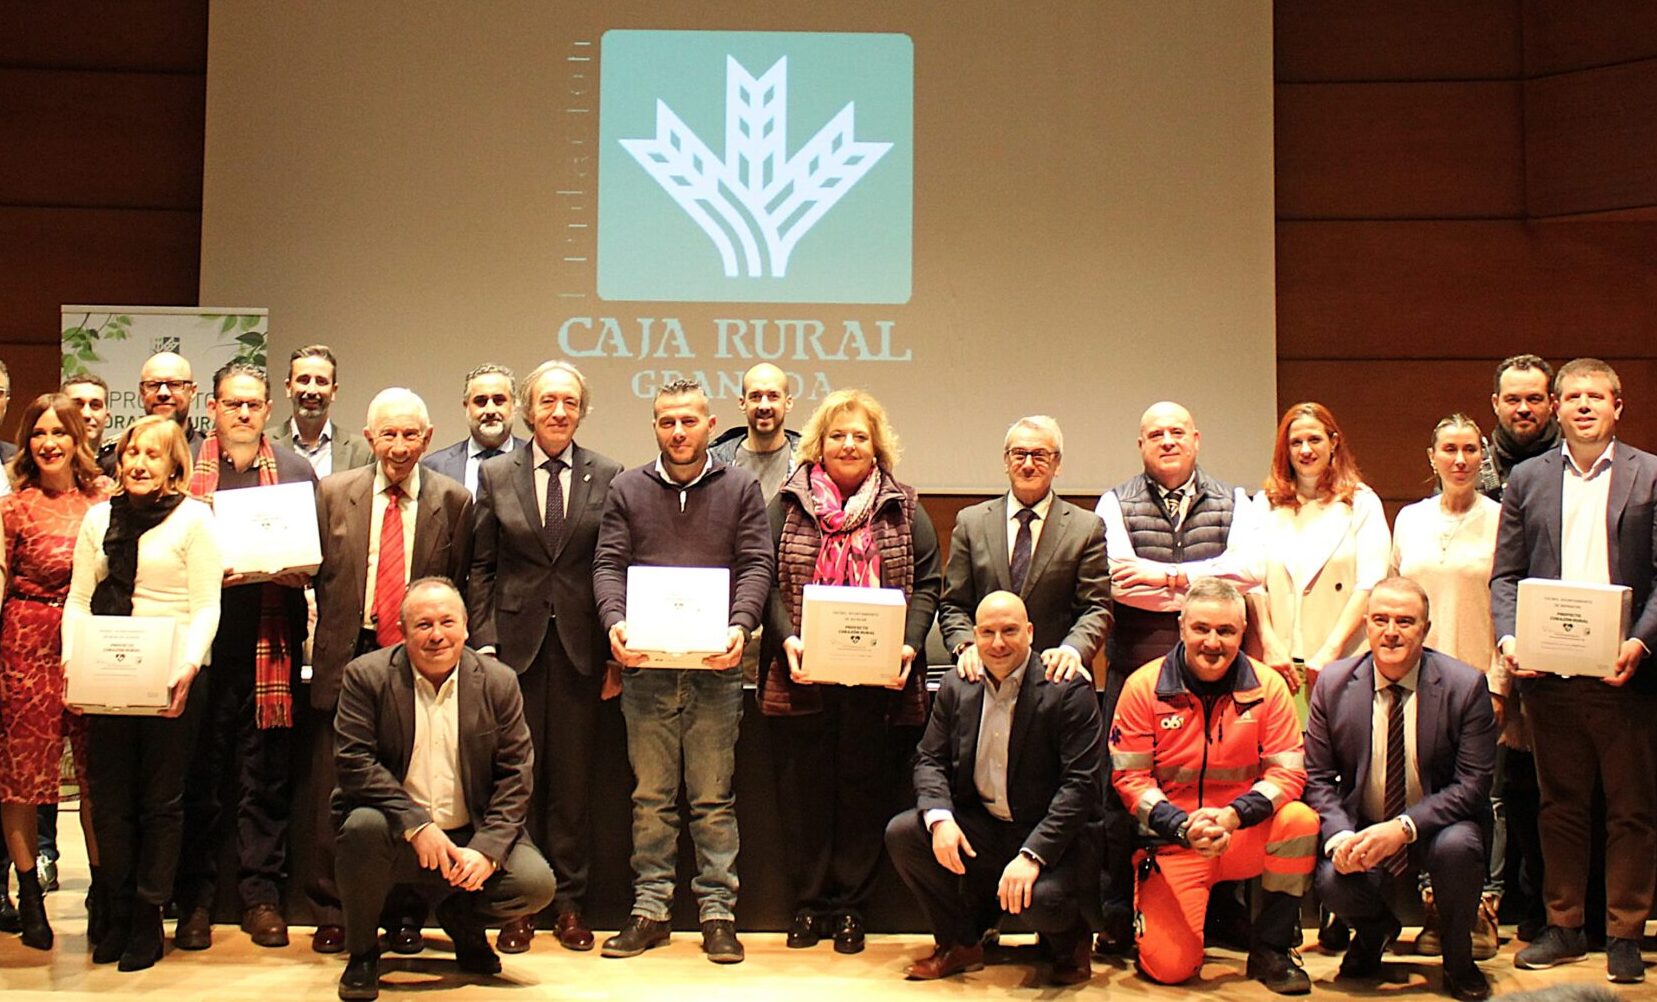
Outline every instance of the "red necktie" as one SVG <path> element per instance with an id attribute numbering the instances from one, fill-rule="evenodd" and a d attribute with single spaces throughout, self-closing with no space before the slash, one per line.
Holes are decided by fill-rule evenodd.
<path id="1" fill-rule="evenodd" d="M 382 648 L 402 642 L 404 638 L 400 622 L 400 608 L 405 592 L 404 532 L 399 500 L 404 493 L 398 485 L 391 485 L 386 490 L 387 503 L 382 522 L 375 580 L 376 584 L 374 610 L 376 621 L 376 640 Z"/>

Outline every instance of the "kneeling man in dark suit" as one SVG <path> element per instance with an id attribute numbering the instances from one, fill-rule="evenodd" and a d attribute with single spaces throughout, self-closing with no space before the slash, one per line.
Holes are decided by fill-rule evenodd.
<path id="1" fill-rule="evenodd" d="M 1103 737 L 1094 690 L 1083 675 L 1061 683 L 1047 680 L 1024 603 L 1009 591 L 989 593 L 977 606 L 974 638 L 985 673 L 981 683 L 946 674 L 935 699 L 914 772 L 918 809 L 899 814 L 887 826 L 886 843 L 895 868 L 920 901 L 936 940 L 935 952 L 906 969 L 909 979 L 928 981 L 983 967 L 982 935 L 1004 911 L 1019 916 L 1044 938 L 1053 958 L 1052 982 L 1076 985 L 1090 980 L 1090 931 L 1098 920 L 1102 787 Z"/>
<path id="2" fill-rule="evenodd" d="M 1444 991 L 1458 1000 L 1490 998 L 1490 985 L 1473 961 L 1471 942 L 1485 871 L 1485 831 L 1490 823 L 1489 793 L 1494 767 L 1497 729 L 1484 675 L 1471 666 L 1423 646 L 1430 620 L 1426 593 L 1409 578 L 1392 577 L 1374 586 L 1365 621 L 1370 653 L 1328 665 L 1312 693 L 1305 745 L 1308 779 L 1303 798 L 1320 813 L 1323 846 L 1314 880 L 1322 902 L 1351 926 L 1355 935 L 1340 968 L 1341 978 L 1378 979 L 1384 973 L 1380 957 L 1401 926 L 1387 904 L 1387 892 L 1411 870 L 1428 871 L 1442 924 Z"/>
<path id="3" fill-rule="evenodd" d="M 340 999 L 377 998 L 377 924 L 388 891 L 395 883 L 411 883 L 442 897 L 435 913 L 454 943 L 458 966 L 469 973 L 494 974 L 502 969 L 484 934 L 485 923 L 536 913 L 551 901 L 556 886 L 552 870 L 523 832 L 532 781 L 533 752 L 515 673 L 493 658 L 467 649 L 466 608 L 455 587 L 443 578 L 425 578 L 408 585 L 400 616 L 405 642 L 364 655 L 347 664 L 335 720 L 338 786 L 333 796 L 339 866 L 336 880 L 343 906 L 348 964 L 338 986 Z"/>

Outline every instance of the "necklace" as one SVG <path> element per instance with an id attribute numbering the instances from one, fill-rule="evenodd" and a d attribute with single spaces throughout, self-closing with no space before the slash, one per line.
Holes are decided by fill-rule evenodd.
<path id="1" fill-rule="evenodd" d="M 1439 537 L 1439 542 L 1441 562 L 1446 558 L 1450 545 L 1465 523 L 1477 513 L 1478 507 L 1476 503 L 1459 516 L 1450 521 L 1451 517 L 1440 504 L 1439 511 L 1441 515 Z"/>

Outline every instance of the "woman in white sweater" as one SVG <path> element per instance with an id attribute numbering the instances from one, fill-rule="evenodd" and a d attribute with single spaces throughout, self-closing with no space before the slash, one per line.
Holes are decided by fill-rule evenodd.
<path id="1" fill-rule="evenodd" d="M 116 496 L 88 511 L 76 544 L 71 585 L 63 620 L 63 650 L 67 667 L 80 624 L 89 616 L 167 617 L 179 623 L 168 705 L 158 716 L 94 715 L 89 726 L 89 781 L 93 794 L 93 826 L 102 854 L 100 889 L 109 923 L 92 956 L 95 963 L 119 962 L 120 971 L 150 968 L 163 953 L 161 908 L 172 892 L 181 839 L 183 789 L 200 721 L 201 700 L 191 698 L 192 683 L 207 659 L 218 625 L 223 567 L 209 506 L 186 496 L 191 460 L 181 427 L 170 418 L 154 416 L 139 420 L 124 433 L 117 446 L 118 480 Z"/>
<path id="2" fill-rule="evenodd" d="M 1498 720 L 1502 719 L 1505 699 L 1510 683 L 1502 659 L 1495 656 L 1489 584 L 1502 506 L 1477 491 L 1484 448 L 1480 430 L 1470 417 L 1458 413 L 1442 419 L 1434 428 L 1428 454 L 1440 492 L 1403 508 L 1395 518 L 1391 570 L 1417 581 L 1428 595 L 1430 624 L 1425 644 L 1486 673 Z M 1506 822 L 1501 783 L 1506 763 L 1498 763 L 1491 798 L 1495 821 L 1488 874 L 1473 939 L 1474 959 L 1489 959 L 1498 949 L 1496 917 L 1504 885 Z M 1437 956 L 1440 944 L 1430 888 L 1424 888 L 1425 917 L 1416 952 Z"/>

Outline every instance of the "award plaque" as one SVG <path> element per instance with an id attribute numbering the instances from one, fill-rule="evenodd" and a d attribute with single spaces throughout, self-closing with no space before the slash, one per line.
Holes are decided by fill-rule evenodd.
<path id="1" fill-rule="evenodd" d="M 704 659 L 726 651 L 730 622 L 729 590 L 730 574 L 728 568 L 673 567 L 636 565 L 628 568 L 626 611 L 629 650 L 648 654 L 643 668 L 707 669 Z"/>
<path id="2" fill-rule="evenodd" d="M 174 651 L 182 629 L 179 621 L 171 617 L 123 616 L 93 616 L 81 617 L 68 665 L 68 680 L 64 702 L 89 714 L 157 715 L 172 701 L 168 683 L 174 666 Z"/>
<path id="3" fill-rule="evenodd" d="M 1632 607 L 1632 590 L 1626 586 L 1592 584 L 1529 577 L 1519 582 L 1516 622 L 1516 655 L 1521 669 L 1564 675 L 1608 676 L 1613 673 L 1618 652 L 1627 635 Z"/>
<path id="4" fill-rule="evenodd" d="M 901 589 L 808 585 L 803 588 L 801 639 L 804 645 L 802 668 L 810 681 L 857 685 L 887 685 L 901 674 L 906 605 Z"/>
<path id="5" fill-rule="evenodd" d="M 282 484 L 220 491 L 214 494 L 214 510 L 220 546 L 226 570 L 250 576 L 250 583 L 286 572 L 314 573 L 322 561 L 313 486 L 309 481 Z"/>

